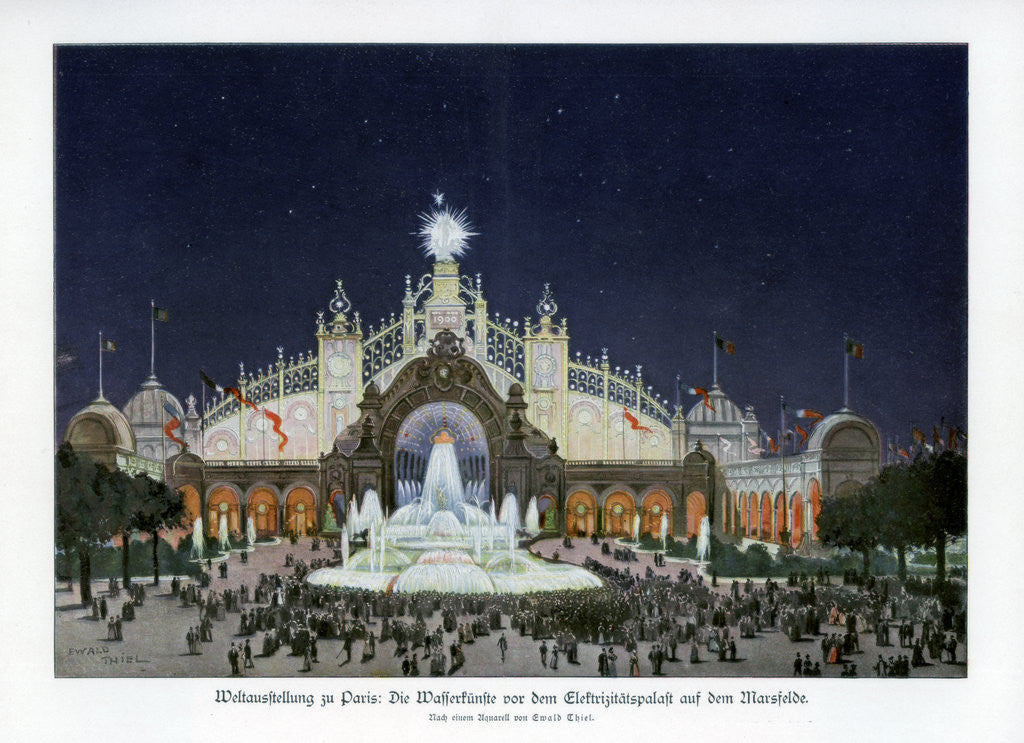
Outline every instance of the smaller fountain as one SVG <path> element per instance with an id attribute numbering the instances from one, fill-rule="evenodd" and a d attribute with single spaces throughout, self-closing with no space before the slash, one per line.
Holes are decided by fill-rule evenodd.
<path id="1" fill-rule="evenodd" d="M 540 532 L 539 515 L 537 501 L 536 497 L 531 497 L 527 507 L 526 516 L 526 530 L 532 534 L 536 534 Z"/>
<path id="2" fill-rule="evenodd" d="M 634 515 L 632 532 L 633 542 L 635 543 L 639 542 L 641 519 L 639 512 Z"/>
<path id="3" fill-rule="evenodd" d="M 192 543 L 190 557 L 195 560 L 200 560 L 204 559 L 205 551 L 205 538 L 203 534 L 203 525 L 201 517 L 197 517 L 194 523 L 192 533 Z"/>
<path id="4" fill-rule="evenodd" d="M 667 513 L 663 513 L 662 516 L 660 530 L 660 535 L 662 543 L 662 547 L 663 551 L 667 551 L 668 520 Z"/>
<path id="5" fill-rule="evenodd" d="M 701 520 L 696 549 L 697 557 L 698 561 L 705 564 L 709 561 L 710 555 L 710 528 L 708 516 L 704 516 Z"/>
<path id="6" fill-rule="evenodd" d="M 255 525 L 253 520 L 250 517 L 247 521 L 247 542 L 250 547 L 254 545 L 257 539 L 257 535 Z"/>
<path id="7" fill-rule="evenodd" d="M 342 566 L 347 568 L 349 559 L 349 547 L 348 530 L 346 529 L 341 531 L 341 545 L 340 545 L 342 560 Z"/>
<path id="8" fill-rule="evenodd" d="M 230 550 L 230 544 L 228 534 L 227 518 L 226 514 L 221 514 L 219 520 L 218 537 L 220 549 L 225 552 Z"/>

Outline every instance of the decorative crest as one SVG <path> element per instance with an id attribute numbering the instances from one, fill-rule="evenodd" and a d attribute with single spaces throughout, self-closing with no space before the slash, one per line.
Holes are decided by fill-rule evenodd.
<path id="1" fill-rule="evenodd" d="M 544 283 L 544 290 L 536 308 L 541 318 L 549 318 L 555 315 L 558 308 L 551 292 L 549 283 Z"/>
<path id="2" fill-rule="evenodd" d="M 195 408 L 196 400 L 194 394 L 190 393 L 185 402 L 188 408 L 186 415 L 191 416 L 197 415 Z"/>
<path id="3" fill-rule="evenodd" d="M 278 359 L 283 359 L 283 352 L 284 348 L 282 346 L 278 346 L 276 347 Z"/>
<path id="4" fill-rule="evenodd" d="M 448 206 L 442 206 L 443 194 L 434 194 L 435 208 L 420 215 L 421 225 L 417 233 L 422 239 L 421 246 L 429 257 L 433 257 L 437 261 L 451 261 L 464 254 L 468 247 L 468 238 L 480 234 L 472 231 L 465 209 L 454 211 Z"/>
<path id="5" fill-rule="evenodd" d="M 342 280 L 337 278 L 335 292 L 329 304 L 329 308 L 335 315 L 334 322 L 341 323 L 345 321 L 347 313 L 351 310 L 352 305 L 345 292 Z"/>

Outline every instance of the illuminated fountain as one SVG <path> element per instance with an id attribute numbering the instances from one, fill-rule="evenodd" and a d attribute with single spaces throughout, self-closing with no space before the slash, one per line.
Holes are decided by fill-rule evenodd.
<path id="1" fill-rule="evenodd" d="M 601 587 L 602 581 L 590 572 L 573 565 L 548 563 L 518 548 L 518 534 L 522 527 L 516 494 L 509 492 L 504 495 L 497 516 L 493 502 L 480 501 L 486 492 L 483 480 L 462 480 L 455 448 L 456 439 L 448 428 L 440 428 L 430 440 L 431 447 L 423 482 L 400 480 L 395 484 L 399 502 L 407 501 L 386 519 L 382 512 L 378 493 L 369 489 L 364 495 L 361 508 L 351 505 L 344 533 L 350 538 L 368 529 L 368 548 L 349 556 L 343 548 L 343 565 L 315 570 L 306 578 L 311 584 L 370 589 L 401 593 L 426 592 L 446 592 L 476 594 L 499 593 L 524 593 Z M 528 513 L 528 522 L 537 518 Z"/>

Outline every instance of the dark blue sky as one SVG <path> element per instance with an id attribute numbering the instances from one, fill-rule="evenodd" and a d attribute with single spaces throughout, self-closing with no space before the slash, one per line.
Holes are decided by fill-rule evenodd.
<path id="1" fill-rule="evenodd" d="M 850 406 L 875 421 L 884 436 L 909 441 L 911 424 L 966 423 L 967 209 L 967 46 L 299 46 L 64 46 L 56 49 L 56 338 L 58 349 L 78 358 L 57 368 L 57 436 L 77 409 L 96 396 L 96 331 L 117 340 L 118 350 L 104 359 L 104 394 L 122 406 L 149 372 L 149 300 L 170 311 L 171 323 L 158 326 L 157 375 L 180 398 L 200 393 L 199 368 L 222 380 L 273 361 L 277 344 L 290 354 L 312 349 L 315 311 L 326 308 L 336 276 L 345 280 L 350 299 L 369 321 L 399 309 L 405 276 L 430 269 L 413 235 L 435 189 L 468 213 L 479 234 L 461 265 L 464 273 L 482 273 L 491 312 L 532 317 L 544 282 L 551 282 L 561 316 L 568 317 L 572 350 L 595 355 L 607 345 L 613 366 L 643 364 L 648 383 L 671 399 L 677 372 L 688 385 L 710 386 L 712 329 L 737 345 L 736 356 L 719 358 L 719 382 L 736 403 L 753 403 L 765 428 L 777 428 L 779 393 L 794 406 L 831 411 L 842 405 L 842 333 L 865 344 L 865 360 L 851 362 Z"/>

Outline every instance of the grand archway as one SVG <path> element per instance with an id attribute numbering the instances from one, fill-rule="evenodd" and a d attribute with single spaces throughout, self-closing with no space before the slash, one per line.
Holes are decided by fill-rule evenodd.
<path id="1" fill-rule="evenodd" d="M 687 496 L 686 513 L 686 530 L 687 536 L 695 536 L 699 534 L 702 519 L 707 515 L 707 502 L 704 494 L 698 491 L 694 491 Z"/>
<path id="2" fill-rule="evenodd" d="M 616 491 L 607 497 L 604 508 L 605 534 L 612 537 L 629 537 L 632 533 L 632 527 L 635 510 L 635 502 L 631 495 L 623 491 Z"/>
<path id="3" fill-rule="evenodd" d="M 247 511 L 248 517 L 253 524 L 258 538 L 263 538 L 278 535 L 278 500 L 276 494 L 270 488 L 258 487 L 250 493 L 247 505 Z"/>
<path id="4" fill-rule="evenodd" d="M 673 506 L 671 498 L 665 491 L 657 490 L 648 493 L 644 498 L 642 506 L 642 521 L 641 532 L 659 538 L 661 533 L 663 517 L 667 516 L 668 535 L 673 535 Z"/>
<path id="5" fill-rule="evenodd" d="M 457 402 L 440 401 L 425 404 L 413 409 L 402 422 L 398 430 L 394 455 L 395 495 L 397 507 L 411 503 L 420 495 L 419 490 L 425 474 L 434 436 L 444 428 L 455 438 L 455 451 L 467 501 L 483 503 L 490 499 L 490 459 L 485 432 L 479 420 L 469 408 Z"/>
<path id="6" fill-rule="evenodd" d="M 571 537 L 588 536 L 596 532 L 596 515 L 597 511 L 596 500 L 592 494 L 586 491 L 576 491 L 567 499 L 566 514 L 566 533 Z"/>
<path id="7" fill-rule="evenodd" d="M 776 496 L 775 507 L 775 529 L 774 531 L 775 541 L 780 544 L 784 544 L 783 533 L 789 531 L 787 522 L 788 512 L 785 493 L 781 492 Z"/>
<path id="8" fill-rule="evenodd" d="M 816 543 L 818 540 L 818 518 L 821 508 L 821 490 L 820 485 L 817 479 L 812 479 L 809 486 L 812 523 L 812 538 Z"/>
<path id="9" fill-rule="evenodd" d="M 218 535 L 221 515 L 226 517 L 226 524 L 229 534 L 241 534 L 240 503 L 240 496 L 232 487 L 224 485 L 217 487 L 211 492 L 207 502 L 206 532 L 209 537 L 214 537 Z"/>
<path id="10" fill-rule="evenodd" d="M 556 498 L 551 494 L 545 493 L 537 500 L 539 520 L 539 525 L 543 531 L 558 531 L 558 508 Z"/>
<path id="11" fill-rule="evenodd" d="M 309 488 L 302 486 L 291 489 L 286 498 L 284 532 L 293 532 L 300 537 L 310 533 L 315 533 L 317 528 L 316 517 L 316 503 L 314 494 Z"/>
<path id="12" fill-rule="evenodd" d="M 761 514 L 760 532 L 759 536 L 762 541 L 773 541 L 772 526 L 772 510 L 771 495 L 766 492 L 762 494 L 761 503 Z"/>
<path id="13" fill-rule="evenodd" d="M 799 547 L 803 539 L 804 531 L 804 515 L 803 498 L 800 493 L 796 493 L 792 496 L 790 509 L 792 516 L 792 546 Z"/>
<path id="14" fill-rule="evenodd" d="M 739 530 L 738 535 L 742 537 L 749 537 L 748 523 L 747 494 L 744 492 L 740 494 L 739 503 Z"/>
<path id="15" fill-rule="evenodd" d="M 184 485 L 178 489 L 181 494 L 184 512 L 183 517 L 184 522 L 187 527 L 191 527 L 194 523 L 196 519 L 202 515 L 201 501 L 198 490 L 191 485 Z"/>
<path id="16" fill-rule="evenodd" d="M 760 533 L 759 528 L 759 500 L 757 492 L 751 492 L 748 497 L 748 513 L 747 522 L 748 530 L 747 535 L 750 539 L 758 537 Z"/>

